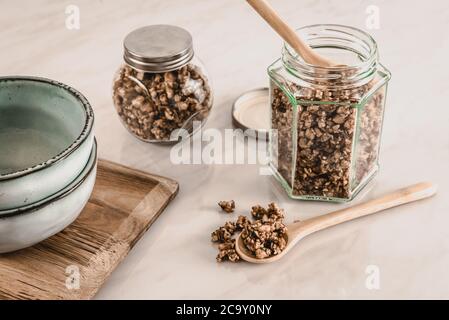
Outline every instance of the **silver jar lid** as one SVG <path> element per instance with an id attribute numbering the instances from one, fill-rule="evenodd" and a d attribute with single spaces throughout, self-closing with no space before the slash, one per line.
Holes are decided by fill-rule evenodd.
<path id="1" fill-rule="evenodd" d="M 169 25 L 153 25 L 140 28 L 133 31 L 127 35 L 124 41 L 124 59 L 127 64 L 136 69 L 148 72 L 166 72 L 178 69 L 186 64 L 192 59 L 194 54 L 192 41 L 192 37 L 188 31 L 180 27 Z"/>

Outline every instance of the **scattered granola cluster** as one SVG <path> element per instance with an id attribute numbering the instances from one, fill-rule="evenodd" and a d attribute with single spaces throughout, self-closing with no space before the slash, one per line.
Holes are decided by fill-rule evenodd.
<path id="1" fill-rule="evenodd" d="M 230 221 L 226 222 L 224 226 L 220 227 L 211 234 L 211 238 L 212 242 L 216 242 L 220 243 L 219 248 L 219 253 L 216 258 L 218 262 L 228 260 L 232 262 L 237 262 L 240 258 L 235 250 L 235 238 L 233 238 L 236 232 L 240 232 L 250 223 L 245 216 L 239 216 L 236 222 L 232 222 Z"/>
<path id="2" fill-rule="evenodd" d="M 202 121 L 208 116 L 212 102 L 211 91 L 207 79 L 196 66 L 189 64 L 177 70 L 163 73 L 151 73 L 138 71 L 126 65 L 120 69 L 113 85 L 113 100 L 119 115 L 126 126 L 133 134 L 143 140 L 169 141 L 172 131 L 183 127 L 191 130 L 190 120 Z"/>
<path id="3" fill-rule="evenodd" d="M 221 201 L 217 204 L 222 208 L 223 211 L 227 213 L 231 213 L 234 212 L 235 206 L 235 201 L 233 200 L 229 201 Z"/>
<path id="4" fill-rule="evenodd" d="M 227 222 L 226 222 L 224 226 L 220 227 L 211 234 L 211 240 L 214 242 L 218 242 L 222 243 L 230 241 L 236 230 L 236 223 L 229 221 Z"/>
<path id="5" fill-rule="evenodd" d="M 230 241 L 219 244 L 218 248 L 219 252 L 216 258 L 217 262 L 222 262 L 227 260 L 232 262 L 236 262 L 240 260 L 240 256 L 237 253 L 235 249 L 235 239 L 231 239 Z"/>
<path id="6" fill-rule="evenodd" d="M 284 213 L 275 203 L 269 203 L 268 208 L 264 208 L 259 205 L 252 207 L 251 214 L 253 221 L 242 215 L 239 216 L 236 222 L 229 221 L 223 226 L 212 232 L 211 237 L 212 242 L 216 242 L 220 243 L 218 248 L 219 252 L 216 258 L 218 262 L 228 261 L 235 262 L 241 260 L 235 249 L 235 240 L 234 235 L 238 232 L 242 231 L 242 236 L 243 242 L 249 251 L 251 251 L 257 258 L 262 259 L 270 256 L 279 254 L 286 246 L 286 241 L 285 237 L 287 229 L 283 223 Z"/>
<path id="7" fill-rule="evenodd" d="M 357 183 L 363 180 L 371 171 L 377 160 L 377 156 L 383 109 L 384 94 L 383 90 L 377 91 L 370 100 L 358 109 L 353 106 L 360 101 L 372 87 L 371 83 L 349 90 L 324 90 L 304 88 L 292 84 L 292 89 L 298 102 L 296 141 L 292 139 L 292 128 L 294 124 L 293 108 L 291 102 L 281 89 L 274 84 L 272 86 L 272 128 L 278 130 L 278 171 L 291 186 L 294 195 L 342 198 L 349 198 L 351 191 L 351 176 L 354 142 L 356 147 L 355 155 L 356 169 L 355 177 Z M 296 144 L 296 159 L 292 162 L 294 155 L 294 144 Z M 357 120 L 360 125 L 357 132 Z"/>

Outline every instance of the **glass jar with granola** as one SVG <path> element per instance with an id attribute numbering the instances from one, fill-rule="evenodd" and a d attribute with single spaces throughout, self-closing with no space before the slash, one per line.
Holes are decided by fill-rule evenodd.
<path id="1" fill-rule="evenodd" d="M 213 96 L 206 70 L 201 62 L 194 54 L 192 38 L 189 32 L 179 27 L 168 25 L 153 25 L 140 28 L 129 33 L 124 40 L 124 63 L 117 72 L 113 84 L 113 99 L 115 107 L 122 122 L 133 135 L 146 142 L 178 142 L 179 138 L 193 133 L 194 129 L 199 128 L 206 120 L 213 104 Z M 178 129 L 185 129 L 184 134 Z"/>
<path id="2" fill-rule="evenodd" d="M 270 80 L 271 124 L 272 129 L 271 146 L 272 156 L 271 165 L 275 172 L 277 178 L 291 197 L 296 199 L 334 201 L 341 202 L 351 200 L 374 176 L 378 170 L 379 151 L 387 87 L 391 74 L 379 61 L 377 45 L 374 39 L 365 32 L 351 27 L 338 25 L 313 25 L 296 30 L 300 35 L 312 48 L 328 58 L 341 64 L 334 67 L 319 67 L 308 64 L 286 43 L 283 48 L 282 57 L 273 63 L 268 69 Z"/>

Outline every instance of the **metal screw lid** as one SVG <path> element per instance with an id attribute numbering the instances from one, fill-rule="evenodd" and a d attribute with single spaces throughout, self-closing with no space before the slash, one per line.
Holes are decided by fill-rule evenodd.
<path id="1" fill-rule="evenodd" d="M 166 72 L 178 69 L 185 65 L 193 58 L 194 54 L 192 42 L 192 37 L 188 31 L 180 27 L 169 25 L 153 25 L 140 28 L 133 31 L 127 35 L 124 41 L 124 59 L 127 64 L 136 69 L 148 72 Z"/>

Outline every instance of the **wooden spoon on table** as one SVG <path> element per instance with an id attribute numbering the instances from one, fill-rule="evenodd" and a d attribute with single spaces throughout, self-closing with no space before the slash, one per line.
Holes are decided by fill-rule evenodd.
<path id="1" fill-rule="evenodd" d="M 436 194 L 437 188 L 434 184 L 427 182 L 422 182 L 396 191 L 373 200 L 344 209 L 306 220 L 293 223 L 287 226 L 288 229 L 286 239 L 287 243 L 286 247 L 280 254 L 263 259 L 257 259 L 246 247 L 240 234 L 236 242 L 236 251 L 242 259 L 252 263 L 262 264 L 277 261 L 287 254 L 298 242 L 306 236 L 329 227 L 372 214 L 394 207 L 430 197 Z"/>
<path id="2" fill-rule="evenodd" d="M 303 58 L 306 63 L 321 67 L 338 67 L 342 65 L 332 61 L 318 54 L 303 41 L 297 34 L 277 13 L 266 0 L 246 0 L 254 9 L 287 43 Z"/>

